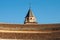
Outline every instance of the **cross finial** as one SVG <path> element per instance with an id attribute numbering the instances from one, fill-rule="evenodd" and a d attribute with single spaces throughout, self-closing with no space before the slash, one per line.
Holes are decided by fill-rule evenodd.
<path id="1" fill-rule="evenodd" d="M 29 4 L 29 8 L 31 9 L 31 1 Z"/>

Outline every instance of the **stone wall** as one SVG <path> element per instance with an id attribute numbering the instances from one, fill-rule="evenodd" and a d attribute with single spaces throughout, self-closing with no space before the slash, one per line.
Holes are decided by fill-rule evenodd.
<path id="1" fill-rule="evenodd" d="M 27 25 L 21 24 L 23 25 L 19 24 L 0 24 L 0 30 L 7 30 L 20 31 L 25 31 L 23 30 L 28 31 L 34 31 L 47 30 L 60 30 L 60 24 L 44 24 L 32 25 Z"/>
<path id="2" fill-rule="evenodd" d="M 53 33 L 0 33 L 0 40 L 4 39 L 5 40 L 60 40 L 60 32 L 55 32 Z"/>

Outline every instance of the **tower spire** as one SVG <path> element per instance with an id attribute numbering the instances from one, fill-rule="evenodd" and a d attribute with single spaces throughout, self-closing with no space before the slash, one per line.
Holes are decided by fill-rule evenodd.
<path id="1" fill-rule="evenodd" d="M 37 24 L 35 16 L 34 17 L 33 13 L 31 9 L 29 9 L 27 14 L 25 18 L 24 24 Z"/>

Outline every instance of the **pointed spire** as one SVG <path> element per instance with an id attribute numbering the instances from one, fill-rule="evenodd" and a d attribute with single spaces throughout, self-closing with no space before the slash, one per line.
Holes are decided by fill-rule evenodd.
<path id="1" fill-rule="evenodd" d="M 31 9 L 29 9 L 27 14 L 25 18 L 24 24 L 37 24 L 35 16 L 33 14 Z"/>
<path id="2" fill-rule="evenodd" d="M 34 16 L 32 11 L 31 8 L 31 2 L 29 5 L 29 9 L 27 14 L 25 18 L 24 24 L 37 24 L 35 16 Z"/>
<path id="3" fill-rule="evenodd" d="M 34 17 L 34 16 L 31 9 L 29 9 L 27 14 L 26 17 Z"/>

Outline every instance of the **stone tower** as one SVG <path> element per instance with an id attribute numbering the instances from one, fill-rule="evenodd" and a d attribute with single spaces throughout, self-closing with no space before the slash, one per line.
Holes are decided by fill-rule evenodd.
<path id="1" fill-rule="evenodd" d="M 37 24 L 35 16 L 33 14 L 31 9 L 29 9 L 27 14 L 25 18 L 24 24 Z"/>

